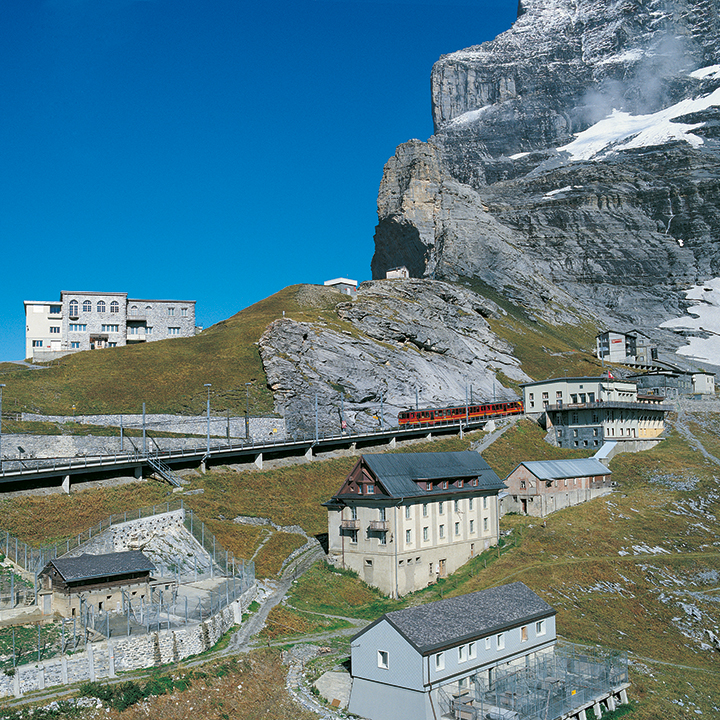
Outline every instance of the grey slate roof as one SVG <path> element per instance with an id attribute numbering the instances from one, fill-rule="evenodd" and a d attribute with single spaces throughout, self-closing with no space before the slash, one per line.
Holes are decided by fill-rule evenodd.
<path id="1" fill-rule="evenodd" d="M 54 566 L 66 582 L 74 582 L 82 580 L 141 572 L 153 572 L 156 566 L 140 551 L 125 551 L 96 555 L 83 554 L 77 557 L 59 558 L 53 560 L 48 564 Z"/>
<path id="2" fill-rule="evenodd" d="M 386 620 L 421 653 L 425 654 L 466 641 L 482 637 L 553 615 L 557 612 L 521 581 L 510 584 L 444 600 L 388 613 L 378 621 Z"/>
<path id="3" fill-rule="evenodd" d="M 480 482 L 477 489 L 498 490 L 505 488 L 503 482 L 478 453 L 473 451 L 454 452 L 363 454 L 362 459 L 376 476 L 391 497 L 407 497 L 427 494 L 424 489 L 419 488 L 416 481 L 421 480 L 434 480 L 464 478 L 478 478 Z"/>
<path id="4" fill-rule="evenodd" d="M 581 477 L 612 474 L 611 470 L 595 458 L 585 458 L 583 459 L 571 459 L 540 461 L 527 461 L 520 464 L 524 466 L 540 480 L 558 479 L 576 477 Z"/>

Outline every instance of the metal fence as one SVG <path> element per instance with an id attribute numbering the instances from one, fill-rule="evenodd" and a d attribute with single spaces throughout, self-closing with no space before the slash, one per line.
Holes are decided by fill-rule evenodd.
<path id="1" fill-rule="evenodd" d="M 59 543 L 41 548 L 33 548 L 9 533 L 0 531 L 0 552 L 10 559 L 17 565 L 29 572 L 36 573 L 43 569 L 48 562 L 69 552 L 85 544 L 111 526 L 134 520 L 184 509 L 183 499 L 152 506 L 141 508 L 135 511 L 112 515 L 80 534 Z"/>
<path id="2" fill-rule="evenodd" d="M 558 643 L 552 650 L 528 657 L 523 665 L 501 666 L 443 687 L 440 693 L 440 702 L 449 717 L 471 720 L 493 716 L 516 720 L 550 720 L 568 715 L 575 709 L 592 704 L 628 682 L 628 670 L 627 653 L 618 653 L 599 648 L 590 648 L 569 643 Z"/>

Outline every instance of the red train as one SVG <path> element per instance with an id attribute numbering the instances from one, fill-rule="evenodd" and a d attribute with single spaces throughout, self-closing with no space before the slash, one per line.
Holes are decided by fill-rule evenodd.
<path id="1" fill-rule="evenodd" d="M 523 413 L 524 409 L 523 401 L 503 401 L 488 403 L 456 406 L 443 408 L 428 408 L 416 410 L 412 409 L 400 412 L 398 416 L 398 422 L 400 426 L 425 426 L 453 424 L 464 421 L 466 417 L 470 421 L 494 418 Z"/>

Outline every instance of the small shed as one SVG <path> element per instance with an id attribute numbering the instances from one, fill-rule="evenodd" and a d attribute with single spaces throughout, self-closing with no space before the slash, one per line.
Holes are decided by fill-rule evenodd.
<path id="1" fill-rule="evenodd" d="M 521 462 L 510 474 L 505 481 L 508 488 L 507 492 L 501 499 L 501 514 L 517 512 L 538 517 L 543 517 L 557 510 L 584 502 L 612 491 L 611 475 L 612 471 L 595 458 L 574 459 Z"/>
<path id="2" fill-rule="evenodd" d="M 43 614 L 59 613 L 64 616 L 78 615 L 82 604 L 95 606 L 98 611 L 116 609 L 122 602 L 122 591 L 138 599 L 149 598 L 150 592 L 151 575 L 155 570 L 153 563 L 140 551 L 133 550 L 96 555 L 83 554 L 76 557 L 68 557 L 52 559 L 39 574 L 40 587 L 39 602 Z"/>

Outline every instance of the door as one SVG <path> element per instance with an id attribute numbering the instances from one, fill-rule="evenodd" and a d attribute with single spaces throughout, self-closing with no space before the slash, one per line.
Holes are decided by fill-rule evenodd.
<path id="1" fill-rule="evenodd" d="M 446 559 L 441 559 L 439 562 L 439 576 L 442 578 L 447 577 Z"/>

